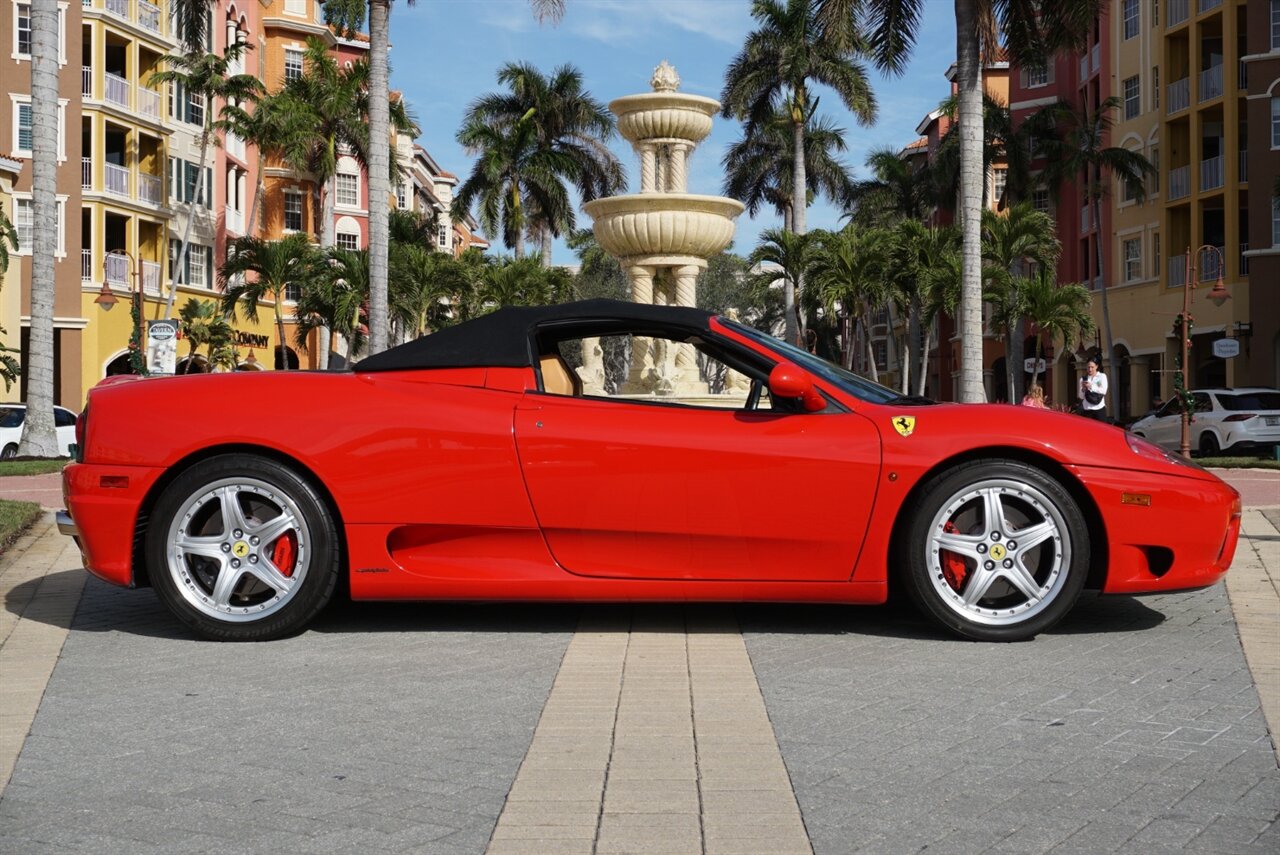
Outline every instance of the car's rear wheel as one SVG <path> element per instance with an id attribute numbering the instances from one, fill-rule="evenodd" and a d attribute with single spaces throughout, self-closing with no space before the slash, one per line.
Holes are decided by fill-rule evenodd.
<path id="1" fill-rule="evenodd" d="M 967 463 L 938 474 L 925 485 L 916 502 L 906 510 L 908 523 L 898 553 L 906 562 L 908 590 L 921 610 L 952 631 L 967 638 L 989 641 L 1017 641 L 1031 638 L 1059 621 L 1075 604 L 1087 575 L 1091 544 L 1084 517 L 1075 499 L 1061 484 L 1038 468 L 1011 459 Z"/>
<path id="2" fill-rule="evenodd" d="M 154 508 L 146 537 L 146 556 L 151 580 L 161 600 L 182 622 L 198 634 L 217 640 L 266 640 L 299 631 L 324 607 L 333 594 L 339 571 L 338 533 L 331 514 L 313 486 L 288 467 L 269 459 L 242 455 L 223 455 L 201 462 L 181 474 L 167 487 Z"/>
<path id="3" fill-rule="evenodd" d="M 1217 439 L 1215 435 L 1209 431 L 1205 431 L 1200 436 L 1198 445 L 1200 456 L 1204 457 L 1215 456 L 1219 454 L 1221 450 Z"/>
<path id="4" fill-rule="evenodd" d="M 15 458 L 17 454 L 17 445 L 11 443 L 4 446 L 2 450 L 0 450 L 0 459 L 4 459 L 6 460 Z"/>

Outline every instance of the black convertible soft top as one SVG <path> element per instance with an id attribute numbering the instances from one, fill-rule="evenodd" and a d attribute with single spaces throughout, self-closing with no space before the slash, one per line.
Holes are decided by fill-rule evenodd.
<path id="1" fill-rule="evenodd" d="M 524 367 L 532 365 L 534 356 L 531 347 L 532 332 L 537 327 L 564 322 L 593 321 L 616 321 L 626 324 L 685 327 L 706 330 L 713 313 L 694 308 L 650 305 L 604 299 L 596 299 L 541 307 L 515 307 L 503 308 L 473 320 L 449 327 L 367 358 L 355 364 L 354 370 L 360 372 L 483 366 Z"/>

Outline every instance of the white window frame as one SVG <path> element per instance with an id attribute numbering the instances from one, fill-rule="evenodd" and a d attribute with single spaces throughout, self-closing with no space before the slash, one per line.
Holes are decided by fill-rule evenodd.
<path id="1" fill-rule="evenodd" d="M 205 288 L 209 287 L 208 271 L 206 267 L 206 246 L 192 241 L 188 246 L 186 261 L 187 270 L 186 271 L 185 284 Z"/>
<path id="2" fill-rule="evenodd" d="M 442 223 L 438 225 L 437 234 L 437 243 L 439 248 L 448 248 L 450 244 L 449 238 L 450 236 L 450 227 L 446 224 Z"/>
<path id="3" fill-rule="evenodd" d="M 1273 248 L 1280 249 L 1280 199 L 1272 197 L 1272 244 Z"/>
<path id="4" fill-rule="evenodd" d="M 1021 80 L 1023 87 L 1027 89 L 1042 88 L 1053 82 L 1053 69 L 1051 61 L 1039 66 L 1032 66 L 1024 67 L 1021 72 Z"/>
<path id="5" fill-rule="evenodd" d="M 993 167 L 992 196 L 990 201 L 994 204 L 998 204 L 1007 186 L 1008 169 L 1005 167 Z"/>
<path id="6" fill-rule="evenodd" d="M 408 196 L 407 182 L 401 180 L 397 186 L 396 194 L 397 204 L 397 208 L 403 210 L 407 208 Z"/>
<path id="7" fill-rule="evenodd" d="M 33 157 L 31 149 L 22 149 L 19 144 L 19 137 L 20 133 L 19 122 L 21 106 L 31 106 L 31 95 L 10 93 L 11 104 L 12 138 L 10 151 L 17 156 L 29 159 Z M 68 99 L 59 98 L 58 103 L 58 124 L 57 159 L 59 163 L 66 162 L 65 140 L 66 110 Z"/>
<path id="8" fill-rule="evenodd" d="M 289 47 L 284 48 L 284 66 L 283 79 L 285 83 L 295 79 L 300 79 L 305 73 L 305 52 L 302 48 Z M 291 72 L 296 65 L 296 70 Z M 296 62 L 291 62 L 291 60 L 296 60 Z"/>
<path id="9" fill-rule="evenodd" d="M 1271 97 L 1271 149 L 1274 150 L 1280 149 L 1280 96 Z"/>
<path id="10" fill-rule="evenodd" d="M 284 203 L 282 208 L 283 216 L 283 230 L 287 233 L 295 233 L 303 231 L 305 227 L 304 195 L 300 190 L 292 189 L 284 189 Z M 299 223 L 299 227 L 295 229 L 288 226 L 289 214 L 289 205 L 291 200 L 296 200 Z"/>
<path id="11" fill-rule="evenodd" d="M 343 231 L 335 231 L 335 244 L 338 248 L 349 251 L 358 251 L 360 248 L 360 234 L 357 232 Z M 344 245 L 344 239 L 348 239 L 349 245 Z"/>
<path id="12" fill-rule="evenodd" d="M 360 195 L 361 189 L 359 173 L 342 170 L 335 173 L 334 180 L 334 196 L 335 208 L 360 209 Z"/>
<path id="13" fill-rule="evenodd" d="M 307 5 L 307 0 L 285 0 L 284 7 L 284 13 L 292 17 L 306 18 L 308 16 Z"/>
<path id="14" fill-rule="evenodd" d="M 1142 111 L 1141 102 L 1141 76 L 1138 74 L 1122 80 L 1122 97 L 1125 120 L 1131 120 L 1140 116 Z M 1129 90 L 1132 83 L 1132 91 Z M 1130 111 L 1131 103 L 1133 109 Z"/>
<path id="15" fill-rule="evenodd" d="M 1122 32 L 1123 40 L 1128 40 L 1140 34 L 1140 5 L 1139 0 L 1122 0 Z"/>
<path id="16" fill-rule="evenodd" d="M 22 228 L 21 222 L 22 216 L 18 211 L 25 210 L 30 212 L 31 222 L 28 227 L 34 232 L 34 213 L 31 192 L 14 192 L 11 197 L 14 204 L 13 217 L 13 224 L 19 235 L 19 245 L 15 255 L 24 256 L 32 255 L 33 235 L 24 242 L 21 236 Z M 55 256 L 60 259 L 66 257 L 65 244 L 65 212 L 68 196 L 64 194 L 55 195 L 57 215 L 57 241 Z"/>
<path id="17" fill-rule="evenodd" d="M 28 33 L 31 33 L 30 24 L 30 0 L 12 0 L 12 27 L 13 33 L 11 49 L 11 58 L 17 61 L 30 61 L 31 53 L 19 53 L 19 31 L 18 23 L 19 17 L 19 6 L 28 6 Z M 58 5 L 58 58 L 60 66 L 65 66 L 67 61 L 65 48 L 66 16 L 68 4 L 61 1 Z"/>
<path id="18" fill-rule="evenodd" d="M 1141 236 L 1135 236 L 1130 238 L 1122 238 L 1122 251 L 1124 282 L 1139 281 L 1142 277 L 1142 243 Z M 1135 250 L 1134 256 L 1130 257 L 1130 248 Z"/>
<path id="19" fill-rule="evenodd" d="M 1271 0 L 1270 7 L 1270 47 L 1271 51 L 1280 51 L 1280 0 Z"/>
<path id="20" fill-rule="evenodd" d="M 1052 216 L 1053 209 L 1051 197 L 1047 188 L 1037 188 L 1032 191 L 1031 197 L 1032 205 L 1035 210 Z M 1044 201 L 1042 206 L 1038 200 L 1042 197 Z"/>

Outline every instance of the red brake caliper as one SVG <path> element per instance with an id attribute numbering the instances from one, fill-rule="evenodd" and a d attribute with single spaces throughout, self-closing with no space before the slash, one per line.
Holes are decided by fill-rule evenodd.
<path id="1" fill-rule="evenodd" d="M 291 577 L 294 572 L 297 554 L 296 534 L 291 531 L 281 536 L 272 547 L 271 558 L 272 562 L 285 577 Z"/>
<path id="2" fill-rule="evenodd" d="M 955 552 L 943 550 L 941 554 L 941 562 L 943 575 L 950 586 L 956 591 L 960 591 L 968 575 L 968 568 L 963 557 Z M 944 526 L 944 533 L 959 533 L 959 530 L 952 521 L 947 521 Z"/>

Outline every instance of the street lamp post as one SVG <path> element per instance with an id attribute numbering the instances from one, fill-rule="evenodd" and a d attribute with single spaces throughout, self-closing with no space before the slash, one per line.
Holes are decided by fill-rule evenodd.
<path id="1" fill-rule="evenodd" d="M 123 256 L 128 262 L 132 327 L 131 338 L 129 344 L 129 363 L 137 375 L 147 375 L 146 364 L 141 351 L 143 338 L 142 323 L 142 298 L 141 271 L 134 258 L 127 250 L 115 249 L 107 252 L 104 261 L 104 276 L 103 293 L 111 297 L 109 301 L 101 294 L 95 301 L 101 304 L 105 310 L 109 310 L 115 301 L 114 295 L 109 295 L 108 286 L 105 277 L 108 260 L 111 256 L 119 257 Z"/>
<path id="2" fill-rule="evenodd" d="M 1195 281 L 1195 263 L 1203 251 L 1210 250 L 1218 255 L 1218 270 L 1216 282 L 1208 297 L 1216 305 L 1221 306 L 1230 296 L 1224 285 L 1223 274 L 1225 263 L 1222 252 L 1217 246 L 1205 244 L 1192 251 L 1188 246 L 1185 257 L 1184 302 L 1178 323 L 1181 357 L 1179 370 L 1175 375 L 1175 391 L 1181 401 L 1180 452 L 1184 458 L 1190 459 L 1190 424 L 1193 414 L 1193 402 L 1187 386 L 1189 354 L 1192 324 L 1190 309 Z"/>

